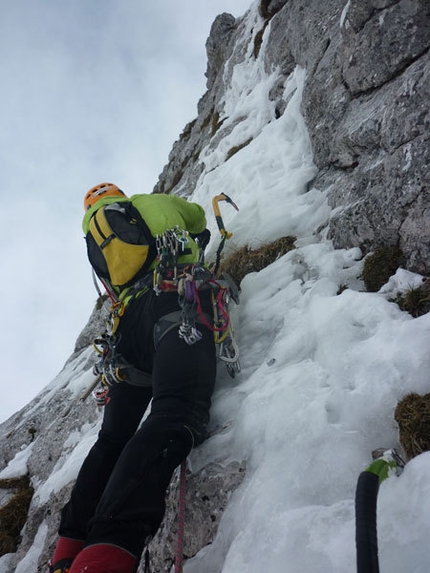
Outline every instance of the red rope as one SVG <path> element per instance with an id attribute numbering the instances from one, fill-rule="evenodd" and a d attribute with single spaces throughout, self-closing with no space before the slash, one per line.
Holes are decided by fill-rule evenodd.
<path id="1" fill-rule="evenodd" d="M 197 289 L 196 294 L 196 306 L 197 312 L 199 316 L 200 321 L 213 332 L 221 332 L 225 331 L 229 324 L 229 316 L 224 307 L 222 299 L 223 297 L 223 289 L 225 288 L 220 286 L 220 289 L 214 301 L 222 316 L 225 322 L 219 327 L 210 324 L 205 317 L 202 308 L 199 295 Z M 209 280 L 206 282 L 211 283 L 218 285 L 217 281 Z"/>
<path id="2" fill-rule="evenodd" d="M 178 539 L 175 563 L 174 573 L 182 573 L 183 567 L 183 555 L 184 533 L 185 509 L 186 483 L 186 477 L 187 461 L 186 459 L 181 463 L 180 480 L 180 492 L 179 505 L 178 528 Z"/>

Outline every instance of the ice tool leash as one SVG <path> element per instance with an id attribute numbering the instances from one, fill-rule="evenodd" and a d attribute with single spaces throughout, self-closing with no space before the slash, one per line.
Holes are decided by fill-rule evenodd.
<path id="1" fill-rule="evenodd" d="M 226 365 L 226 369 L 232 378 L 241 370 L 239 358 L 239 349 L 236 343 L 228 311 L 230 297 L 237 304 L 239 304 L 239 289 L 231 277 L 226 273 L 222 273 L 217 281 L 220 288 L 215 301 L 213 298 L 214 323 L 216 327 L 215 334 L 215 341 L 219 348 L 219 357 Z M 216 221 L 221 235 L 221 241 L 216 253 L 216 260 L 213 273 L 214 277 L 218 276 L 219 269 L 221 258 L 221 254 L 227 240 L 231 238 L 233 233 L 226 231 L 220 210 L 219 203 L 225 201 L 233 206 L 235 210 L 239 211 L 239 208 L 228 195 L 222 193 L 212 198 L 212 205 L 214 212 Z"/>

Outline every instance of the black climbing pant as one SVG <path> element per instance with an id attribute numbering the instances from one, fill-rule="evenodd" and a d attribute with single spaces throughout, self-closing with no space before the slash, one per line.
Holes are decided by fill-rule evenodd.
<path id="1" fill-rule="evenodd" d="M 155 322 L 166 314 L 178 310 L 177 294 L 165 294 L 155 297 L 151 291 L 135 300 L 128 308 L 120 324 L 121 341 L 118 349 L 126 359 L 137 367 L 152 373 L 152 388 L 133 386 L 125 382 L 112 386 L 109 391 L 110 401 L 105 407 L 103 423 L 97 440 L 83 463 L 69 501 L 63 509 L 59 531 L 61 536 L 85 540 L 85 544 L 108 543 L 117 545 L 127 550 L 139 559 L 148 536 L 153 536 L 159 527 L 165 511 L 165 493 L 174 470 L 188 454 L 192 447 L 204 439 L 215 380 L 216 362 L 213 333 L 202 325 L 198 326 L 204 337 L 191 347 L 179 338 L 177 328 L 168 331 L 154 348 L 152 333 Z M 201 296 L 204 312 L 211 314 L 209 291 L 204 291 Z M 152 402 L 149 416 L 141 423 L 151 398 Z"/>

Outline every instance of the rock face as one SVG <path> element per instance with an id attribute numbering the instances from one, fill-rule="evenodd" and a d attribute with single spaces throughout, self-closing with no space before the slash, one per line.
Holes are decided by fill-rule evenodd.
<path id="1" fill-rule="evenodd" d="M 175 144 L 154 191 L 187 196 L 193 189 L 206 168 L 204 149 L 215 150 L 235 125 L 225 123 L 225 93 L 232 86 L 234 67 L 250 57 L 261 60 L 261 68 L 267 75 L 276 68 L 278 76 L 269 93 L 276 119 L 283 115 L 287 103 L 284 92 L 285 81 L 298 65 L 307 70 L 302 110 L 311 139 L 318 173 L 310 186 L 324 192 L 333 211 L 325 227 L 316 231 L 332 239 L 336 247 L 361 247 L 365 253 L 379 246 L 399 245 L 404 252 L 407 269 L 430 275 L 429 112 L 429 85 L 430 3 L 425 0 L 262 0 L 252 5 L 252 26 L 246 16 L 236 20 L 227 13 L 216 18 L 206 45 L 208 56 L 207 91 L 199 101 L 197 118 L 187 126 Z M 91 401 L 80 401 L 82 379 L 90 370 L 95 359 L 89 344 L 103 329 L 104 313 L 97 309 L 79 337 L 73 354 L 58 377 L 30 404 L 0 427 L 0 471 L 16 456 L 26 456 L 21 476 L 29 475 L 35 492 L 18 549 L 1 562 L 4 572 L 11 573 L 33 550 L 37 556 L 39 571 L 43 571 L 55 541 L 60 509 L 68 496 L 83 457 L 91 444 L 86 442 L 88 434 L 95 439 L 101 415 Z M 212 541 L 229 496 L 243 478 L 245 469 L 240 460 L 224 466 L 213 461 L 196 471 L 189 473 L 187 489 L 185 555 L 190 556 Z M 151 548 L 157 571 L 169 571 L 173 560 L 177 513 L 178 479 L 176 475 L 170 490 L 166 519 Z M 83 455 L 74 458 L 75 467 L 68 466 L 69 454 L 80 449 Z M 7 491 L 0 499 L 1 508 L 9 503 L 12 493 Z"/>
<path id="2" fill-rule="evenodd" d="M 216 146 L 219 141 L 224 94 L 231 78 L 233 68 L 243 60 L 251 42 L 254 56 L 259 57 L 260 45 L 264 40 L 264 63 L 267 74 L 276 66 L 280 71 L 278 83 L 272 90 L 271 96 L 276 104 L 276 113 L 281 116 L 286 104 L 282 97 L 282 84 L 297 64 L 308 70 L 302 109 L 311 138 L 315 163 L 320 170 L 312 185 L 326 193 L 333 212 L 326 231 L 336 247 L 360 246 L 364 253 L 386 245 L 399 245 L 404 253 L 407 269 L 425 274 L 430 273 L 430 200 L 428 167 L 429 163 L 429 127 L 430 67 L 428 50 L 430 43 L 430 4 L 425 0 L 330 0 L 326 2 L 293 0 L 259 2 L 259 31 L 250 36 L 243 23 L 224 13 L 215 20 L 208 41 L 207 91 L 198 104 L 198 118 L 188 125 L 174 146 L 154 191 L 187 194 L 193 189 L 205 166 L 200 154 L 205 145 Z"/>
<path id="3" fill-rule="evenodd" d="M 329 204 L 338 210 L 330 221 L 328 235 L 338 247 L 359 246 L 368 251 L 384 245 L 399 245 L 406 256 L 408 269 L 423 273 L 429 273 L 429 210 L 430 204 L 428 170 L 429 86 L 429 5 L 425 2 L 404 0 L 399 2 L 351 2 L 339 26 L 339 19 L 331 29 L 325 51 L 308 81 L 304 96 L 303 109 L 314 146 L 314 159 L 320 170 L 314 185 L 328 190 Z M 321 93 L 320 85 L 330 86 Z"/>
<path id="4" fill-rule="evenodd" d="M 228 500 L 231 494 L 241 483 L 245 474 L 245 466 L 237 462 L 232 462 L 225 466 L 215 463 L 210 463 L 196 473 L 188 472 L 186 478 L 186 486 L 183 551 L 184 559 L 189 558 L 197 554 L 199 550 L 212 542 Z M 180 485 L 179 480 L 179 471 L 177 470 L 168 491 L 166 503 L 167 508 L 165 517 L 160 529 L 150 545 L 151 563 L 155 571 L 170 573 L 175 559 L 178 541 L 178 514 Z M 144 563 L 140 564 L 139 573 L 144 573 Z"/>

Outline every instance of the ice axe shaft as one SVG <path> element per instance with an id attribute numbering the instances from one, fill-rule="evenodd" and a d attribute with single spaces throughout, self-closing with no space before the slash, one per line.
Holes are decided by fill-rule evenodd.
<path id="1" fill-rule="evenodd" d="M 83 403 L 86 400 L 95 389 L 100 382 L 101 381 L 101 377 L 99 374 L 89 386 L 81 397 L 80 399 Z"/>

